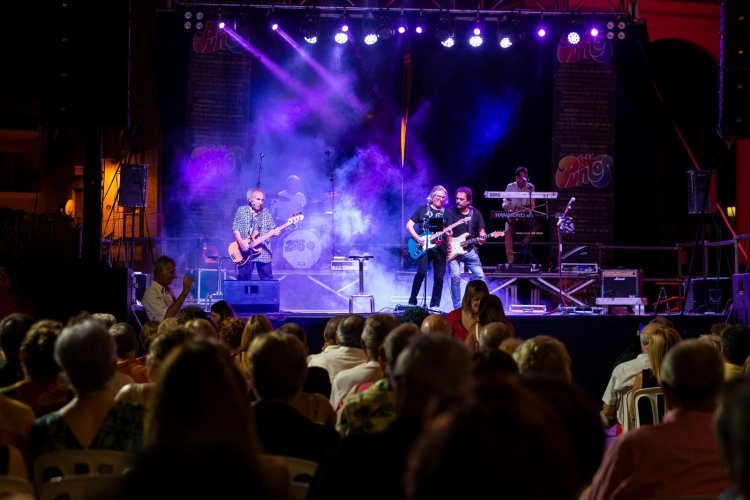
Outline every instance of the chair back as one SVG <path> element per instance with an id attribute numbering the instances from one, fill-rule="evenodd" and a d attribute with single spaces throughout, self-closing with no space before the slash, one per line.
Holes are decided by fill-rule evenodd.
<path id="1" fill-rule="evenodd" d="M 0 498 L 11 498 L 21 500 L 33 500 L 36 498 L 34 486 L 29 480 L 18 476 L 4 475 L 0 475 Z"/>
<path id="2" fill-rule="evenodd" d="M 110 474 L 87 474 L 83 475 L 57 477 L 47 482 L 43 483 L 39 491 L 38 500 L 97 500 L 111 497 L 118 484 L 119 476 Z"/>
<path id="3" fill-rule="evenodd" d="M 273 461 L 283 462 L 289 470 L 291 500 L 304 500 L 307 496 L 308 489 L 311 482 L 316 473 L 319 464 L 316 462 L 295 457 L 280 455 L 265 454 L 261 455 Z"/>
<path id="4" fill-rule="evenodd" d="M 639 427 L 643 425 L 651 424 L 655 425 L 659 423 L 667 409 L 666 401 L 664 399 L 663 392 L 660 387 L 639 389 L 633 393 L 633 397 L 635 413 L 635 427 Z M 642 401 L 648 401 L 650 410 L 650 420 L 644 416 L 641 406 Z"/>
<path id="5" fill-rule="evenodd" d="M 86 449 L 84 450 L 70 450 L 44 453 L 36 458 L 33 468 L 33 480 L 37 490 L 41 490 L 43 484 L 55 478 L 64 478 L 83 475 L 120 475 L 134 463 L 136 455 L 132 453 L 112 450 Z"/>

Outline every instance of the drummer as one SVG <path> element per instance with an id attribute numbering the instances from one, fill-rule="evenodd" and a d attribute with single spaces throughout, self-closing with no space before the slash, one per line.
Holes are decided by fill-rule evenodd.
<path id="1" fill-rule="evenodd" d="M 307 203 L 306 196 L 300 191 L 301 183 L 300 177 L 296 175 L 289 175 L 286 179 L 285 183 L 286 189 L 277 193 L 276 200 L 274 206 L 275 216 L 278 223 L 283 223 L 293 216 L 302 212 Z"/>

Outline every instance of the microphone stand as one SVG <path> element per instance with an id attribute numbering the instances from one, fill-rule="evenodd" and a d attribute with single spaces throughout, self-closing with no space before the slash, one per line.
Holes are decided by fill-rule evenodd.
<path id="1" fill-rule="evenodd" d="M 558 251 L 558 288 L 560 304 L 558 307 L 558 311 L 562 311 L 567 305 L 562 289 L 562 264 L 561 260 L 562 258 L 562 225 L 571 207 L 571 201 L 569 201 L 562 215 L 558 220 L 557 225 Z M 574 198 L 570 199 L 574 201 Z"/>
<path id="2" fill-rule="evenodd" d="M 427 309 L 427 271 L 429 263 L 429 258 L 428 254 L 429 250 L 429 242 L 430 234 L 429 217 L 426 212 L 423 222 L 423 226 L 425 238 L 425 254 L 422 256 L 426 259 L 425 262 L 425 273 L 423 283 L 423 301 L 422 306 Z M 429 203 L 427 206 L 428 211 L 431 211 Z M 433 274 L 433 284 L 435 279 L 434 272 Z"/>
<path id="3" fill-rule="evenodd" d="M 259 156 L 259 166 L 258 177 L 256 185 L 257 189 L 261 187 L 261 182 L 262 162 L 264 157 L 264 153 L 260 153 Z"/>

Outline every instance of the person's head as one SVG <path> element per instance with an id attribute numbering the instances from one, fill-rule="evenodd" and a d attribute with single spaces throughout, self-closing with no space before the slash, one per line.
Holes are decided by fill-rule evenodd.
<path id="1" fill-rule="evenodd" d="M 528 180 L 529 176 L 528 170 L 526 167 L 520 166 L 515 169 L 515 178 L 518 183 L 524 183 Z"/>
<path id="2" fill-rule="evenodd" d="M 412 448 L 407 462 L 404 480 L 407 500 L 419 500 L 517 498 L 557 498 L 564 499 L 577 498 L 578 478 L 571 438 L 563 420 L 554 407 L 522 385 L 517 378 L 503 374 L 488 374 L 472 382 L 446 410 L 438 414 L 428 423 Z M 457 482 L 456 477 L 465 478 Z"/>
<path id="3" fill-rule="evenodd" d="M 149 349 L 151 344 L 158 334 L 158 330 L 161 322 L 155 321 L 150 320 L 145 322 L 144 322 L 141 328 L 141 339 L 144 349 L 147 350 Z"/>
<path id="4" fill-rule="evenodd" d="M 508 322 L 495 321 L 483 325 L 478 334 L 478 341 L 479 351 L 491 351 L 498 350 L 502 342 L 507 339 L 515 336 L 515 332 Z"/>
<path id="5" fill-rule="evenodd" d="M 453 393 L 463 387 L 470 378 L 473 366 L 470 353 L 462 343 L 451 337 L 432 335 L 417 335 L 398 356 L 392 375 L 395 385 L 394 400 L 397 413 L 401 415 L 421 415 L 432 399 L 441 395 Z"/>
<path id="6" fill-rule="evenodd" d="M 217 331 L 214 325 L 208 319 L 204 318 L 189 319 L 184 325 L 188 328 L 205 337 L 210 338 L 219 339 Z"/>
<path id="7" fill-rule="evenodd" d="M 517 337 L 512 337 L 502 341 L 499 347 L 500 350 L 512 355 L 523 342 L 523 340 Z"/>
<path id="8" fill-rule="evenodd" d="M 402 323 L 393 329 L 386 337 L 383 343 L 382 352 L 384 371 L 388 373 L 392 373 L 395 367 L 396 361 L 399 355 L 406 347 L 410 342 L 412 338 L 420 334 L 420 330 L 414 323 Z"/>
<path id="9" fill-rule="evenodd" d="M 287 191 L 290 195 L 294 195 L 299 192 L 300 192 L 301 180 L 297 175 L 291 175 L 286 178 L 285 185 Z"/>
<path id="10" fill-rule="evenodd" d="M 180 450 L 236 450 L 251 456 L 257 452 L 258 448 L 253 429 L 253 416 L 247 396 L 245 380 L 231 359 L 227 350 L 214 340 L 205 338 L 193 338 L 174 348 L 160 366 L 151 408 L 146 418 L 147 447 L 151 449 Z"/>
<path id="11" fill-rule="evenodd" d="M 519 374 L 518 366 L 511 354 L 497 349 L 488 351 L 479 351 L 473 354 L 473 360 L 474 364 L 473 375 L 475 378 L 486 373 L 494 373 L 499 372 L 507 374 L 515 375 Z"/>
<path id="12" fill-rule="evenodd" d="M 718 407 L 714 416 L 714 424 L 722 456 L 728 475 L 738 488 L 743 498 L 748 498 L 750 494 L 750 378 L 746 375 L 729 380 L 721 392 Z"/>
<path id="13" fill-rule="evenodd" d="M 455 194 L 455 200 L 457 210 L 462 210 L 471 205 L 473 195 L 472 191 L 469 187 L 463 186 L 456 189 Z"/>
<path id="14" fill-rule="evenodd" d="M 260 188 L 254 188 L 247 191 L 247 199 L 249 204 L 251 208 L 254 212 L 260 212 L 263 206 L 265 199 L 265 194 Z"/>
<path id="15" fill-rule="evenodd" d="M 432 189 L 429 194 L 427 200 L 432 206 L 438 209 L 442 208 L 446 201 L 447 197 L 447 190 L 444 186 L 440 185 L 435 185 Z"/>
<path id="16" fill-rule="evenodd" d="M 176 315 L 177 322 L 182 325 L 186 324 L 188 321 L 196 319 L 202 319 L 207 320 L 208 316 L 204 310 L 200 307 L 196 305 L 189 305 L 182 308 Z"/>
<path id="17" fill-rule="evenodd" d="M 725 329 L 730 326 L 730 324 L 725 322 L 718 322 L 713 324 L 712 324 L 710 328 L 710 334 L 713 335 L 720 337 L 722 336 Z"/>
<path id="18" fill-rule="evenodd" d="M 672 328 L 674 328 L 674 325 L 672 321 L 668 318 L 664 316 L 656 316 L 649 321 L 649 324 L 655 324 Z"/>
<path id="19" fill-rule="evenodd" d="M 279 327 L 276 331 L 280 333 L 290 334 L 299 340 L 306 350 L 307 348 L 307 334 L 305 330 L 298 323 L 294 322 L 286 322 Z"/>
<path id="20" fill-rule="evenodd" d="M 481 326 L 493 322 L 507 322 L 502 302 L 500 298 L 495 295 L 488 294 L 481 298 L 478 309 L 478 320 Z"/>
<path id="21" fill-rule="evenodd" d="M 260 313 L 249 317 L 245 325 L 242 336 L 240 348 L 241 351 L 247 351 L 253 339 L 257 336 L 271 332 L 274 329 L 272 324 L 268 318 Z"/>
<path id="22" fill-rule="evenodd" d="M 441 314 L 430 314 L 422 321 L 420 329 L 422 333 L 429 334 L 440 334 L 452 336 L 452 327 L 446 318 Z"/>
<path id="23" fill-rule="evenodd" d="M 234 311 L 231 306 L 228 302 L 224 300 L 220 300 L 211 305 L 210 311 L 210 319 L 217 328 L 218 328 L 221 322 L 222 321 L 227 318 L 232 318 L 236 316 Z"/>
<path id="24" fill-rule="evenodd" d="M 472 280 L 467 283 L 462 300 L 462 311 L 469 314 L 478 314 L 479 303 L 484 296 L 489 295 L 489 290 L 485 281 L 481 280 Z"/>
<path id="25" fill-rule="evenodd" d="M 58 376 L 61 369 L 54 359 L 54 346 L 63 328 L 63 324 L 59 321 L 49 320 L 42 320 L 33 324 L 27 332 L 20 349 L 22 365 L 27 376 L 32 379 L 52 379 Z"/>
<path id="26" fill-rule="evenodd" d="M 639 339 L 641 347 L 642 352 L 647 353 L 651 339 L 652 333 L 659 328 L 663 326 L 657 323 L 648 323 L 640 330 L 639 335 Z"/>
<path id="27" fill-rule="evenodd" d="M 515 351 L 513 356 L 517 363 L 521 374 L 536 374 L 568 382 L 572 381 L 571 364 L 570 357 L 564 344 L 555 338 L 543 334 L 524 341 Z"/>
<path id="28" fill-rule="evenodd" d="M 402 322 L 407 323 L 414 323 L 417 327 L 421 327 L 421 325 L 424 320 L 430 313 L 426 308 L 419 306 L 411 306 L 406 308 L 402 316 Z"/>
<path id="29" fill-rule="evenodd" d="M 381 313 L 369 316 L 365 321 L 361 339 L 361 344 L 369 360 L 374 361 L 378 360 L 378 354 L 383 343 L 388 334 L 399 324 L 398 320 L 394 315 Z"/>
<path id="30" fill-rule="evenodd" d="M 104 391 L 108 383 L 114 374 L 116 369 L 117 358 L 115 341 L 99 320 L 87 320 L 63 329 L 55 344 L 54 355 L 57 364 L 63 369 L 69 380 L 71 385 L 78 394 L 83 394 Z"/>
<path id="31" fill-rule="evenodd" d="M 277 332 L 272 332 L 254 339 L 248 352 L 248 363 L 256 394 L 261 399 L 284 401 L 291 401 L 302 389 L 307 372 L 306 355 L 302 345 L 297 338 L 291 335 Z"/>
<path id="32" fill-rule="evenodd" d="M 336 334 L 339 323 L 343 320 L 345 316 L 334 316 L 328 320 L 324 328 L 323 337 L 324 335 L 324 342 L 326 346 L 337 345 Z"/>
<path id="33" fill-rule="evenodd" d="M 0 322 L 0 348 L 8 359 L 17 359 L 21 345 L 27 332 L 33 323 L 33 319 L 30 315 L 21 313 L 13 313 L 3 318 Z"/>
<path id="34" fill-rule="evenodd" d="M 157 335 L 161 335 L 176 328 L 176 327 L 180 326 L 176 318 L 172 317 L 168 318 L 164 318 L 159 324 L 157 331 Z"/>
<path id="35" fill-rule="evenodd" d="M 719 352 L 721 352 L 721 336 L 714 334 L 703 334 L 698 336 L 698 340 L 702 341 L 709 344 L 713 347 Z"/>
<path id="36" fill-rule="evenodd" d="M 657 380 L 661 383 L 662 373 L 662 366 L 664 358 L 669 350 L 673 348 L 676 344 L 682 340 L 678 332 L 673 328 L 665 326 L 660 326 L 652 331 L 648 352 L 648 358 L 653 372 Z"/>
<path id="37" fill-rule="evenodd" d="M 95 313 L 90 316 L 93 318 L 102 321 L 107 329 L 111 328 L 117 321 L 115 315 L 108 313 Z"/>
<path id="38" fill-rule="evenodd" d="M 337 340 L 340 345 L 344 346 L 357 348 L 361 347 L 361 339 L 363 328 L 364 328 L 365 318 L 357 314 L 353 314 L 345 317 L 339 324 L 337 330 Z"/>
<path id="39" fill-rule="evenodd" d="M 670 408 L 704 411 L 714 411 L 717 396 L 724 379 L 723 363 L 720 355 L 710 346 L 696 339 L 689 339 L 680 342 L 668 352 L 662 365 L 662 378 L 661 385 L 667 402 Z"/>
<path id="40" fill-rule="evenodd" d="M 242 334 L 245 327 L 245 321 L 241 318 L 233 317 L 229 317 L 220 322 L 218 329 L 218 335 L 221 342 L 222 342 L 232 351 L 239 349 L 241 344 Z"/>
<path id="41" fill-rule="evenodd" d="M 722 353 L 725 360 L 731 364 L 742 366 L 747 358 L 750 354 L 750 330 L 743 325 L 739 324 L 730 326 L 724 329 L 722 336 Z"/>
<path id="42" fill-rule="evenodd" d="M 120 359 L 126 359 L 134 357 L 136 352 L 138 349 L 138 342 L 135 330 L 130 324 L 122 322 L 116 324 L 109 328 L 109 332 L 113 337 L 115 341 L 117 351 L 117 357 Z"/>
<path id="43" fill-rule="evenodd" d="M 181 345 L 190 340 L 194 340 L 199 338 L 198 334 L 184 326 L 175 326 L 174 328 L 160 335 L 151 343 L 147 360 L 147 367 L 150 380 L 156 380 L 159 368 L 164 361 L 174 348 Z"/>
<path id="44" fill-rule="evenodd" d="M 176 265 L 174 259 L 164 255 L 158 258 L 154 261 L 153 280 L 162 285 L 163 286 L 169 286 L 176 277 Z"/>

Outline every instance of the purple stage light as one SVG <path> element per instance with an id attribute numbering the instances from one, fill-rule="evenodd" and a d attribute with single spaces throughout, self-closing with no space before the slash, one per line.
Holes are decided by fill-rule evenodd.
<path id="1" fill-rule="evenodd" d="M 568 33 L 567 38 L 568 43 L 572 45 L 577 45 L 580 41 L 581 39 L 580 34 L 574 31 L 572 31 Z"/>
<path id="2" fill-rule="evenodd" d="M 220 21 L 218 25 L 218 26 L 220 30 L 224 30 L 226 26 L 226 23 L 224 21 Z"/>
<path id="3" fill-rule="evenodd" d="M 338 44 L 343 44 L 347 43 L 349 38 L 347 33 L 346 33 L 342 31 L 335 34 L 334 39 Z"/>
<path id="4" fill-rule="evenodd" d="M 592 37 L 596 37 L 599 35 L 599 31 L 598 28 L 594 27 L 590 29 L 590 34 Z"/>
<path id="5" fill-rule="evenodd" d="M 279 24 L 275 22 L 274 21 L 271 25 L 271 29 L 274 31 L 277 31 L 279 28 Z"/>
<path id="6" fill-rule="evenodd" d="M 541 38 L 545 37 L 547 33 L 545 28 L 542 27 L 537 30 L 537 35 L 540 39 Z"/>
<path id="7" fill-rule="evenodd" d="M 401 25 L 399 26 L 398 26 L 397 30 L 399 34 L 403 34 L 406 33 L 407 29 L 405 26 Z"/>
<path id="8" fill-rule="evenodd" d="M 415 32 L 418 34 L 422 34 L 424 31 L 424 30 L 423 26 L 419 25 L 418 24 L 415 28 Z"/>

